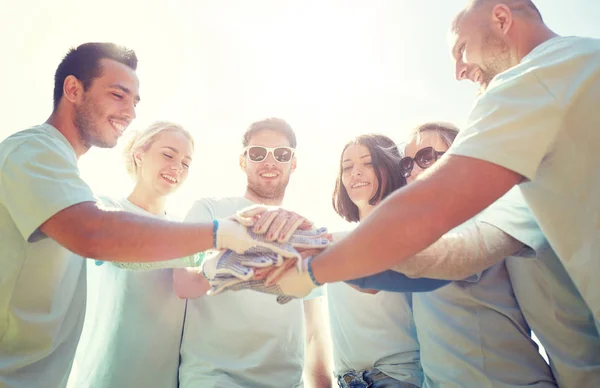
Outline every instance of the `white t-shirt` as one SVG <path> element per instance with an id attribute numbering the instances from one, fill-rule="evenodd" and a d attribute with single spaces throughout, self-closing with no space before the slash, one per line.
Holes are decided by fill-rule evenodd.
<path id="1" fill-rule="evenodd" d="M 96 267 L 93 260 L 88 260 L 88 298 L 86 318 L 68 387 L 79 388 L 125 388 L 134 387 L 157 388 L 176 388 L 178 380 L 179 354 L 185 310 L 185 300 L 179 299 L 173 291 L 172 269 L 160 269 L 145 271 L 132 271 L 120 268 L 108 262 Z M 114 200 L 101 198 L 104 206 L 152 217 L 158 217 L 133 204 L 126 199 Z"/>
<path id="2" fill-rule="evenodd" d="M 43 235 L 38 229 L 44 222 L 63 209 L 82 202 L 96 202 L 91 190 L 79 176 L 76 154 L 67 139 L 54 127 L 45 124 L 16 133 L 0 143 L 0 371 L 0 387 L 37 387 L 44 388 L 65 387 L 82 328 L 85 311 L 86 286 L 84 260 Z"/>
<path id="3" fill-rule="evenodd" d="M 516 256 L 506 257 L 506 266 L 516 299 L 527 322 L 542 344 L 550 360 L 550 366 L 558 385 L 562 387 L 600 387 L 600 336 L 597 332 L 591 312 L 585 303 L 554 252 L 553 252 L 526 204 L 519 189 L 515 186 L 494 205 L 489 207 L 478 216 L 478 220 L 495 226 L 527 246 Z"/>
<path id="4" fill-rule="evenodd" d="M 484 94 L 479 98 L 470 115 L 466 129 L 461 132 L 448 153 L 476 158 L 494 163 L 521 174 L 528 180 L 519 186 L 539 225 L 594 315 L 597 327 L 600 327 L 600 282 L 596 277 L 600 272 L 600 153 L 598 149 L 600 142 L 600 40 L 576 37 L 556 37 L 541 44 L 525 57 L 520 64 L 495 77 Z"/>
<path id="5" fill-rule="evenodd" d="M 339 376 L 351 370 L 361 371 L 376 368 L 395 379 L 421 387 L 423 377 L 419 353 L 419 345 L 412 315 L 412 295 L 408 293 L 380 292 L 373 295 L 360 292 L 342 282 L 327 284 L 327 292 L 334 361 L 334 375 Z"/>
<path id="6" fill-rule="evenodd" d="M 242 291 L 226 292 L 213 296 L 206 296 L 188 300 L 181 352 L 181 363 L 179 372 L 181 388 L 219 388 L 223 387 L 232 388 L 270 387 L 277 388 L 302 387 L 305 339 L 304 310 L 303 301 L 297 299 L 283 305 L 278 304 L 274 295 L 264 294 L 248 290 Z M 237 211 L 254 203 L 242 197 L 218 199 L 201 199 L 195 203 L 185 219 L 189 222 L 204 222 L 233 215 Z"/>

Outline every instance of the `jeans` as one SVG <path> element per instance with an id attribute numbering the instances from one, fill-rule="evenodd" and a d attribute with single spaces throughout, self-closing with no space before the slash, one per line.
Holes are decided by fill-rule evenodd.
<path id="1" fill-rule="evenodd" d="M 337 377 L 338 386 L 341 388 L 419 388 L 415 385 L 410 383 L 397 380 L 387 375 L 375 368 L 376 369 L 365 370 L 359 371 L 351 370 Z"/>

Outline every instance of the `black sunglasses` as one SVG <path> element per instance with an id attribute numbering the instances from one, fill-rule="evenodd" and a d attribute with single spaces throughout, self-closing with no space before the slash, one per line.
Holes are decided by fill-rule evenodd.
<path id="1" fill-rule="evenodd" d="M 422 169 L 426 169 L 432 166 L 436 162 L 438 158 L 444 154 L 444 152 L 437 151 L 432 147 L 425 147 L 420 150 L 415 154 L 414 158 L 409 157 L 405 157 L 400 160 L 400 166 L 402 175 L 406 178 L 410 177 L 412 171 L 415 163 Z"/>

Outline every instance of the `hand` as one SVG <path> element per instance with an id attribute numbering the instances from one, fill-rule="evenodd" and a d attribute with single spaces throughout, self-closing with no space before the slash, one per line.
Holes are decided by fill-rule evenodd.
<path id="1" fill-rule="evenodd" d="M 241 210 L 236 214 L 236 218 L 241 223 L 247 226 L 253 226 L 253 232 L 257 234 L 265 234 L 267 241 L 287 242 L 296 230 L 306 230 L 312 228 L 313 223 L 296 213 L 280 208 L 261 205 L 256 205 Z"/>
<path id="2" fill-rule="evenodd" d="M 280 255 L 266 252 L 260 255 L 253 254 L 251 255 L 241 255 L 230 250 L 223 250 L 219 251 L 213 251 L 206 256 L 201 265 L 201 269 L 202 273 L 210 282 L 218 278 L 231 277 L 242 280 L 248 280 L 255 275 L 255 268 L 263 268 L 277 266 L 282 266 L 284 259 Z"/>
<path id="3" fill-rule="evenodd" d="M 278 282 L 287 270 L 291 268 L 291 264 L 287 263 L 281 268 L 270 268 L 262 270 L 261 276 L 267 277 L 266 278 L 265 284 L 270 285 Z M 307 257 L 315 256 L 321 253 L 323 249 L 308 248 L 308 249 L 299 250 L 300 255 L 303 260 L 309 258 Z M 302 268 L 298 268 L 298 270 L 302 270 Z M 264 275 L 266 272 L 266 276 Z"/>
<path id="4" fill-rule="evenodd" d="M 265 283 L 266 287 L 272 285 L 277 287 L 283 295 L 284 295 L 296 298 L 302 298 L 308 295 L 317 286 L 311 279 L 307 269 L 308 259 L 302 261 L 302 271 L 299 271 L 295 268 L 291 268 L 282 274 L 276 282 L 271 279 L 267 279 Z"/>
<path id="5" fill-rule="evenodd" d="M 247 254 L 249 253 L 261 255 L 264 253 L 274 253 L 280 255 L 285 258 L 299 258 L 297 251 L 289 244 L 280 244 L 276 242 L 269 242 L 265 240 L 264 236 L 257 235 L 244 226 L 235 221 L 228 219 L 222 219 L 217 221 L 216 240 L 216 249 L 221 250 L 228 249 L 239 254 Z"/>

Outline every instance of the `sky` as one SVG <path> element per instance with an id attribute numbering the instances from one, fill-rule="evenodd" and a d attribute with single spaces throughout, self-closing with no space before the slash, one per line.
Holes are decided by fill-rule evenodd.
<path id="1" fill-rule="evenodd" d="M 245 192 L 245 177 L 238 165 L 242 134 L 251 122 L 274 116 L 288 120 L 298 135 L 298 167 L 289 184 L 284 205 L 334 230 L 349 227 L 332 209 L 331 198 L 343 144 L 363 133 L 382 133 L 401 143 L 411 127 L 428 120 L 447 120 L 463 126 L 475 97 L 476 85 L 454 81 L 453 66 L 447 45 L 447 29 L 454 14 L 461 9 L 464 0 L 306 0 L 300 1 L 272 0 L 171 0 L 106 0 L 101 3 L 77 0 L 10 2 L 1 0 L 0 43 L 4 53 L 0 66 L 4 89 L 0 99 L 3 115 L 0 138 L 45 121 L 51 112 L 54 70 L 69 48 L 88 41 L 112 41 L 135 49 L 139 59 L 138 72 L 142 102 L 138 105 L 137 118 L 127 131 L 142 129 L 157 119 L 179 122 L 193 134 L 197 144 L 189 179 L 170 201 L 171 212 L 184 214 L 194 199 L 205 197 L 240 196 Z M 536 2 L 549 26 L 560 34 L 600 37 L 600 3 L 596 0 L 540 0 Z M 79 160 L 82 176 L 99 195 L 126 196 L 131 188 L 118 147 L 111 150 L 91 150 Z"/>

